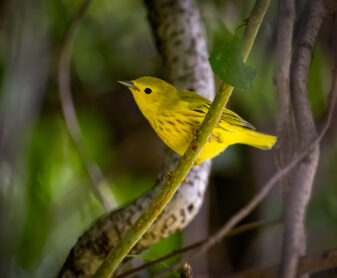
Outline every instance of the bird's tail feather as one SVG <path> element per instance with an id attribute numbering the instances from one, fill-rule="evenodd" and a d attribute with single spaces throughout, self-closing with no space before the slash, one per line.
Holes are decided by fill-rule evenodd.
<path id="1" fill-rule="evenodd" d="M 267 150 L 271 149 L 277 141 L 277 137 L 274 136 L 261 133 L 251 130 L 246 130 L 245 134 L 246 135 L 242 137 L 242 141 L 241 143 L 249 145 L 260 149 Z"/>

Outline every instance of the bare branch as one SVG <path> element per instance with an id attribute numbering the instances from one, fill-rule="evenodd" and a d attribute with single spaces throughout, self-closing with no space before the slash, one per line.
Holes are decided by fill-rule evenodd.
<path id="1" fill-rule="evenodd" d="M 60 54 L 59 63 L 58 76 L 59 90 L 61 101 L 62 110 L 66 121 L 67 128 L 72 140 L 75 145 L 82 160 L 84 162 L 85 168 L 91 180 L 93 192 L 97 198 L 102 204 L 106 210 L 109 211 L 117 205 L 110 191 L 106 190 L 102 193 L 102 186 L 108 187 L 100 168 L 94 161 L 89 158 L 83 143 L 82 134 L 76 114 L 71 91 L 70 60 L 72 45 L 76 32 L 79 27 L 81 20 L 82 19 L 93 0 L 85 0 L 76 14 L 70 23 L 70 24 L 65 35 Z"/>
<path id="2" fill-rule="evenodd" d="M 168 259 L 187 252 L 198 248 L 208 241 L 208 238 L 205 239 L 197 242 L 177 250 L 175 250 L 168 254 L 155 260 L 149 262 L 132 269 L 128 270 L 114 278 L 119 278 L 126 277 L 130 275 L 157 264 L 164 261 Z M 281 222 L 277 220 L 273 221 L 269 221 L 265 220 L 266 221 L 257 221 L 245 224 L 242 225 L 237 227 L 232 230 L 227 234 L 226 234 L 224 238 L 230 237 L 249 231 L 262 227 L 269 225 L 279 224 Z"/>
<path id="3" fill-rule="evenodd" d="M 307 256 L 299 258 L 298 268 L 297 272 L 296 277 L 309 273 L 313 273 L 323 271 L 337 266 L 337 248 L 332 250 L 326 251 L 319 255 L 313 256 Z M 278 277 L 278 271 L 281 265 L 276 265 L 274 266 L 266 267 L 243 271 L 226 277 L 229 278 L 263 278 L 263 277 L 267 278 Z"/>
<path id="4" fill-rule="evenodd" d="M 321 25 L 326 16 L 335 10 L 337 6 L 336 1 L 326 0 L 310 0 L 303 14 L 303 23 L 299 32 L 299 37 L 296 45 L 291 68 L 290 82 L 291 86 L 291 97 L 294 114 L 300 142 L 300 149 L 304 149 L 315 138 L 317 133 L 308 97 L 308 90 L 307 86 L 308 80 L 308 75 L 311 63 L 314 45 Z M 305 240 L 305 232 L 304 223 L 306 208 L 311 196 L 312 186 L 318 163 L 319 157 L 319 145 L 317 144 L 311 151 L 306 158 L 298 167 L 294 176 L 293 184 L 289 189 L 289 197 L 285 206 L 284 220 L 285 218 L 283 245 L 281 267 L 280 273 L 281 277 L 295 277 L 297 269 L 298 259 L 305 254 L 306 245 Z"/>

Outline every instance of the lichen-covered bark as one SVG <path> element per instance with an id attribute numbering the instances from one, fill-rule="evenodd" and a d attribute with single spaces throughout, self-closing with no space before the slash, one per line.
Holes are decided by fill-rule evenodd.
<path id="1" fill-rule="evenodd" d="M 158 0 L 154 1 L 145 1 L 149 11 L 149 18 L 159 52 L 163 58 L 164 65 L 171 80 L 178 87 L 192 89 L 206 97 L 211 98 L 214 93 L 213 77 L 208 61 L 208 55 L 205 38 L 202 32 L 199 13 L 193 0 Z M 165 167 L 159 176 L 157 184 L 154 188 L 131 203 L 111 213 L 97 221 L 80 238 L 70 252 L 58 277 L 88 277 L 93 275 L 106 256 L 130 227 L 144 211 L 163 183 L 163 175 L 174 168 L 179 158 L 176 154 L 168 151 Z M 196 215 L 201 206 L 207 185 L 210 168 L 210 161 L 205 161 L 204 163 L 191 169 L 187 177 L 187 181 L 182 184 L 164 211 L 134 248 L 132 252 L 137 253 L 154 243 L 185 227 Z"/>

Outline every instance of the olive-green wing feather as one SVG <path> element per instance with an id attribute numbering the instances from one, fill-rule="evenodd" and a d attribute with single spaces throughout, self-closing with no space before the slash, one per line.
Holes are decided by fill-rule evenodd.
<path id="1" fill-rule="evenodd" d="M 232 111 L 228 109 L 225 108 L 222 115 L 221 119 L 226 122 L 233 125 L 244 127 L 255 130 L 255 127 L 251 124 Z"/>
<path id="2" fill-rule="evenodd" d="M 191 110 L 201 114 L 206 114 L 208 111 L 212 103 L 211 101 L 199 95 L 194 92 L 187 90 L 178 90 L 180 99 L 187 103 L 187 104 Z M 255 127 L 246 121 L 238 115 L 232 111 L 228 109 L 225 108 L 222 115 L 221 120 L 229 124 L 237 126 L 244 127 L 255 130 Z"/>

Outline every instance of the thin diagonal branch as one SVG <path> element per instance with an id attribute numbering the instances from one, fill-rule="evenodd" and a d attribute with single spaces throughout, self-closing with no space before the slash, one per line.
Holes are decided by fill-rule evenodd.
<path id="1" fill-rule="evenodd" d="M 102 204 L 107 211 L 110 211 L 116 204 L 111 194 L 107 195 L 108 191 L 102 193 L 102 185 L 107 187 L 107 183 L 104 178 L 101 169 L 94 161 L 89 158 L 83 143 L 82 133 L 80 127 L 76 114 L 71 91 L 70 60 L 73 41 L 82 19 L 93 0 L 85 0 L 76 14 L 70 23 L 64 38 L 60 53 L 58 75 L 58 80 L 61 103 L 63 113 L 70 136 L 75 145 L 82 160 L 84 162 L 85 168 L 91 180 L 93 192 L 97 198 Z"/>
<path id="2" fill-rule="evenodd" d="M 164 256 L 157 259 L 144 264 L 137 267 L 124 272 L 121 274 L 115 277 L 116 278 L 123 278 L 147 268 L 148 268 L 159 263 L 176 256 L 198 248 L 208 241 L 208 238 L 199 241 L 184 247 L 180 249 L 175 250 L 172 252 Z M 282 223 L 278 220 L 272 221 L 265 220 L 263 221 L 257 221 L 241 225 L 235 228 L 225 235 L 225 238 L 230 237 L 249 231 L 269 225 L 277 224 Z"/>
<path id="3" fill-rule="evenodd" d="M 326 251 L 320 254 L 321 255 L 309 256 L 301 257 L 298 264 L 297 277 L 307 273 L 313 273 L 323 271 L 337 266 L 337 248 L 332 250 Z M 233 275 L 227 276 L 227 278 L 257 278 L 266 277 L 270 278 L 274 277 L 278 277 L 277 275 L 280 265 L 273 266 L 253 269 L 240 272 Z"/>

